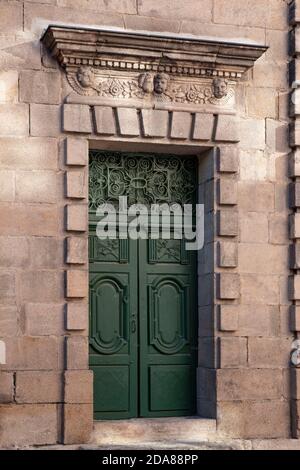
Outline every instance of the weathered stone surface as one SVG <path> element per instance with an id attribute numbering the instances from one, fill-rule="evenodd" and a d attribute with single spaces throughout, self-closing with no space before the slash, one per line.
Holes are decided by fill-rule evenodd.
<path id="1" fill-rule="evenodd" d="M 64 404 L 64 444 L 80 444 L 88 441 L 90 437 L 92 431 L 93 423 L 93 408 L 92 404 Z"/>
<path id="2" fill-rule="evenodd" d="M 241 282 L 241 296 L 245 305 L 252 305 L 255 301 L 255 304 L 274 305 L 279 305 L 279 294 L 280 296 L 279 287 L 280 279 L 278 275 L 256 274 L 244 274 L 240 276 Z"/>
<path id="3" fill-rule="evenodd" d="M 236 267 L 238 264 L 238 246 L 236 243 L 232 242 L 219 242 L 218 245 L 218 253 L 219 261 L 218 263 L 220 267 Z"/>
<path id="4" fill-rule="evenodd" d="M 214 115 L 210 114 L 204 114 L 196 113 L 195 116 L 194 126 L 192 139 L 195 140 L 212 140 L 213 132 L 213 128 L 215 120 L 215 119 Z"/>
<path id="5" fill-rule="evenodd" d="M 266 370 L 262 369 L 226 370 L 227 369 L 217 371 L 217 392 L 218 400 L 223 401 L 250 400 L 264 400 L 280 399 L 282 395 L 283 380 L 282 379 L 282 371 L 279 369 Z"/>
<path id="6" fill-rule="evenodd" d="M 83 199 L 87 198 L 88 194 L 88 188 L 87 173 L 83 171 L 66 171 L 66 196 L 69 198 L 79 199 Z"/>
<path id="7" fill-rule="evenodd" d="M 166 31 L 178 33 L 180 26 L 180 20 L 172 20 L 150 17 L 145 16 L 129 15 L 124 15 L 124 20 L 126 29 L 140 30 L 147 31 L 158 32 L 162 32 Z"/>
<path id="8" fill-rule="evenodd" d="M 88 326 L 88 321 L 89 317 L 88 312 L 88 308 L 87 304 L 80 302 L 68 302 L 67 306 L 66 317 L 66 329 L 69 330 L 79 331 L 82 330 L 87 330 Z"/>
<path id="9" fill-rule="evenodd" d="M 219 299 L 235 299 L 239 298 L 240 294 L 240 281 L 239 276 L 238 274 L 230 273 L 222 273 L 218 275 L 218 295 Z"/>
<path id="10" fill-rule="evenodd" d="M 36 104 L 30 104 L 30 133 L 32 136 L 51 137 L 56 137 L 60 134 L 61 130 L 61 110 L 60 106 L 56 105 Z"/>
<path id="11" fill-rule="evenodd" d="M 69 264 L 83 264 L 87 263 L 88 259 L 88 241 L 86 238 L 72 237 L 68 237 L 67 240 L 67 249 L 66 262 Z"/>
<path id="12" fill-rule="evenodd" d="M 221 146 L 218 152 L 218 156 L 217 160 L 218 166 L 218 171 L 222 173 L 235 173 L 238 171 L 239 167 L 239 161 L 238 148 L 235 146 Z"/>
<path id="13" fill-rule="evenodd" d="M 12 305 L 12 306 L 6 305 L 8 306 L 0 306 L 0 327 L 1 337 L 3 338 L 16 336 L 17 335 L 19 331 L 18 322 L 18 312 L 16 307 Z"/>
<path id="14" fill-rule="evenodd" d="M 252 181 L 258 183 L 267 181 L 269 178 L 269 156 L 261 150 L 249 150 L 242 151 L 240 151 L 240 180 L 250 182 L 248 181 Z"/>
<path id="15" fill-rule="evenodd" d="M 219 23 L 231 25 L 256 26 L 261 27 L 266 27 L 269 10 L 269 0 L 261 0 L 257 2 L 246 1 L 243 5 L 237 0 L 233 0 L 229 8 L 226 0 L 218 0 L 218 8 L 215 9 L 214 14 L 214 22 Z"/>
<path id="16" fill-rule="evenodd" d="M 28 103 L 55 104 L 60 104 L 61 100 L 61 77 L 59 72 L 26 71 L 22 71 L 20 75 L 20 101 Z"/>
<path id="17" fill-rule="evenodd" d="M 30 249 L 30 254 L 31 266 L 34 268 L 57 268 L 62 267 L 63 263 L 63 240 L 53 237 L 31 237 L 29 241 Z"/>
<path id="18" fill-rule="evenodd" d="M 183 3 L 179 0 L 163 0 L 159 6 L 155 0 L 138 0 L 138 12 L 142 15 L 154 17 L 163 17 L 175 19 L 179 18 L 182 19 L 189 19 L 196 20 L 202 23 L 211 22 L 212 16 L 212 0 L 201 0 L 196 3 L 192 0 L 187 0 Z"/>
<path id="19" fill-rule="evenodd" d="M 296 239 L 300 238 L 300 213 L 296 213 L 294 214 L 289 216 L 289 225 L 290 229 L 289 231 L 291 240 L 292 239 Z"/>
<path id="20" fill-rule="evenodd" d="M 66 272 L 66 297 L 71 298 L 83 298 L 87 296 L 88 292 L 88 274 L 86 271 L 76 270 L 70 270 Z"/>
<path id="21" fill-rule="evenodd" d="M 0 438 L 1 445 L 5 447 L 20 446 L 55 444 L 57 441 L 57 428 L 58 424 L 57 413 L 57 405 L 37 404 L 35 405 L 4 405 L 0 406 L 1 421 Z"/>
<path id="22" fill-rule="evenodd" d="M 17 70 L 10 70 L 8 71 L 4 71 L 0 72 L 0 103 L 18 103 L 18 82 L 19 76 Z"/>
<path id="23" fill-rule="evenodd" d="M 284 214 L 276 214 L 270 214 L 269 221 L 269 241 L 274 244 L 281 244 L 286 245 L 288 241 L 289 237 L 289 232 L 288 215 L 284 213 Z"/>
<path id="24" fill-rule="evenodd" d="M 66 230 L 71 231 L 82 232 L 87 231 L 88 227 L 88 213 L 87 206 L 83 204 L 71 205 L 70 204 L 66 206 Z"/>
<path id="25" fill-rule="evenodd" d="M 1 371 L 0 378 L 0 403 L 9 403 L 13 402 L 14 394 L 14 388 L 13 373 L 9 372 L 5 372 Z"/>
<path id="26" fill-rule="evenodd" d="M 162 138 L 167 137 L 168 131 L 169 115 L 168 111 L 161 110 L 141 109 L 142 127 L 143 135 L 146 137 L 153 137 Z"/>
<path id="27" fill-rule="evenodd" d="M 249 338 L 248 345 L 249 357 L 248 359 L 250 367 L 261 368 L 289 367 L 291 346 L 291 342 L 289 338 L 285 339 L 277 338 Z M 278 380 L 274 380 L 274 385 L 276 381 Z"/>
<path id="28" fill-rule="evenodd" d="M 75 104 L 64 104 L 63 109 L 63 129 L 65 132 L 88 133 L 92 133 L 92 128 L 91 115 L 89 106 L 85 105 Z"/>
<path id="29" fill-rule="evenodd" d="M 15 174 L 13 171 L 7 170 L 2 170 L 0 176 L 0 201 L 3 202 L 10 202 L 14 201 L 15 197 Z"/>
<path id="30" fill-rule="evenodd" d="M 88 141 L 84 139 L 79 139 L 68 137 L 65 142 L 66 144 L 66 164 L 74 166 L 84 166 L 88 164 Z"/>
<path id="31" fill-rule="evenodd" d="M 31 302 L 51 302 L 60 301 L 63 297 L 63 273 L 55 270 L 35 270 L 33 271 L 28 271 L 20 273 L 20 293 L 23 300 Z"/>
<path id="32" fill-rule="evenodd" d="M 70 370 L 65 372 L 64 377 L 64 403 L 76 403 L 78 404 L 83 403 L 93 403 L 93 373 L 91 370 L 87 370 L 73 371 Z"/>
<path id="33" fill-rule="evenodd" d="M 248 152 L 250 148 L 251 149 L 264 150 L 265 148 L 265 120 L 261 119 L 240 119 L 238 123 L 240 143 L 240 147 Z"/>
<path id="34" fill-rule="evenodd" d="M 7 364 L 1 368 L 8 370 L 42 370 L 58 370 L 58 343 L 56 339 L 52 337 L 15 337 L 15 338 L 6 338 L 6 348 Z"/>
<path id="35" fill-rule="evenodd" d="M 31 336 L 59 336 L 64 334 L 64 304 L 38 303 L 25 303 L 25 323 L 26 333 Z"/>
<path id="36" fill-rule="evenodd" d="M 27 136 L 29 133 L 29 109 L 28 105 L 24 104 L 10 104 L 0 104 L 0 136 Z"/>
<path id="37" fill-rule="evenodd" d="M 247 365 L 247 338 L 227 338 L 223 337 L 219 339 L 219 352 L 220 368 L 236 368 Z"/>
<path id="38" fill-rule="evenodd" d="M 98 11 L 101 13 L 106 11 L 110 12 L 111 11 L 118 13 L 124 13 L 133 14 L 137 13 L 136 2 L 135 0 L 111 0 L 108 2 L 104 0 L 57 0 L 57 6 L 67 8 L 78 9 L 91 10 L 91 17 L 94 11 Z"/>
<path id="39" fill-rule="evenodd" d="M 191 131 L 192 117 L 190 113 L 182 112 L 174 112 L 172 113 L 172 117 L 170 137 L 174 139 L 188 139 L 190 136 Z"/>
<path id="40" fill-rule="evenodd" d="M 218 185 L 218 201 L 220 205 L 236 205 L 238 201 L 237 199 L 238 195 L 237 190 L 237 184 L 235 180 L 227 178 L 223 178 L 219 180 Z"/>
<path id="41" fill-rule="evenodd" d="M 53 403 L 62 402 L 63 396 L 62 373 L 49 371 L 30 371 L 26 372 L 18 371 L 16 374 L 16 403 Z"/>
<path id="42" fill-rule="evenodd" d="M 288 267 L 288 247 L 279 245 L 249 243 L 249 244 L 240 243 L 238 248 L 239 256 L 239 269 L 241 273 L 262 273 L 275 274 L 277 273 L 286 274 Z"/>
<path id="43" fill-rule="evenodd" d="M 136 109 L 128 108 L 124 108 L 118 107 L 117 109 L 118 129 L 121 135 L 122 136 L 135 137 L 140 135 L 140 130 L 138 116 Z"/>
<path id="44" fill-rule="evenodd" d="M 11 3 L 13 2 L 1 2 L 0 9 L 0 25 L 1 33 L 3 34 L 5 33 L 14 34 L 17 32 L 22 31 L 23 27 L 23 10 L 22 5 L 17 2 Z"/>
<path id="45" fill-rule="evenodd" d="M 29 262 L 29 245 L 28 240 L 24 237 L 0 237 L 0 267 L 24 267 L 28 266 Z"/>
<path id="46" fill-rule="evenodd" d="M 290 327 L 291 331 L 296 331 L 296 332 L 300 331 L 300 308 L 297 306 L 292 306 L 290 310 Z"/>
<path id="47" fill-rule="evenodd" d="M 218 232 L 219 236 L 233 237 L 234 236 L 238 235 L 238 214 L 236 211 L 230 210 L 221 210 L 223 211 L 218 211 L 218 215 L 217 219 L 218 225 Z"/>
<path id="48" fill-rule="evenodd" d="M 263 119 L 267 117 L 272 118 L 276 118 L 277 114 L 277 103 L 274 97 L 274 91 L 272 88 L 268 88 L 248 87 L 246 93 L 246 99 L 248 111 L 248 115 Z"/>
<path id="49" fill-rule="evenodd" d="M 10 304 L 15 304 L 16 286 L 15 276 L 14 273 L 7 273 L 5 272 L 0 274 L 0 294 L 1 304 L 7 305 Z"/>
<path id="50" fill-rule="evenodd" d="M 57 186 L 57 176 L 55 172 L 49 171 L 16 171 L 16 200 L 20 202 L 27 202 L 56 203 L 58 193 Z"/>
<path id="51" fill-rule="evenodd" d="M 215 141 L 226 142 L 238 142 L 240 139 L 238 127 L 238 122 L 235 116 L 227 115 L 218 115 L 215 134 L 214 139 Z"/>
<path id="52" fill-rule="evenodd" d="M 250 213 L 246 216 L 251 216 L 251 213 L 255 213 L 262 212 L 261 217 L 265 217 L 263 213 L 270 212 L 274 212 L 275 204 L 275 191 L 274 184 L 269 182 L 241 181 L 238 184 L 238 201 L 239 209 Z M 242 217 L 242 224 L 244 217 L 247 215 L 243 213 Z M 257 213 L 257 217 L 259 220 L 259 216 Z"/>
<path id="53" fill-rule="evenodd" d="M 84 370 L 88 369 L 88 340 L 86 337 L 79 335 L 81 336 L 70 336 L 66 338 L 66 362 L 68 370 Z"/>
<path id="54" fill-rule="evenodd" d="M 219 329 L 222 331 L 228 331 L 233 332 L 238 330 L 239 328 L 239 307 L 235 305 L 220 305 L 219 308 Z"/>
<path id="55" fill-rule="evenodd" d="M 96 133 L 102 135 L 115 135 L 117 130 L 116 125 L 114 111 L 112 107 L 96 106 L 95 105 L 94 110 Z"/>
<path id="56" fill-rule="evenodd" d="M 57 169 L 57 143 L 55 139 L 39 138 L 32 137 L 28 138 L 0 138 L 0 162 L 1 168 L 15 169 L 36 170 L 53 170 Z"/>

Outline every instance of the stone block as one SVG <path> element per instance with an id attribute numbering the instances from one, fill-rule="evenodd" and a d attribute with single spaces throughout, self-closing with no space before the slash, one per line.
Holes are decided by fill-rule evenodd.
<path id="1" fill-rule="evenodd" d="M 239 135 L 238 131 L 237 120 L 235 116 L 229 115 L 218 115 L 217 120 L 215 133 L 214 138 L 216 142 L 220 141 L 221 142 L 239 142 Z"/>
<path id="2" fill-rule="evenodd" d="M 218 298 L 220 299 L 224 299 L 231 300 L 238 299 L 240 295 L 240 282 L 239 275 L 234 273 L 222 273 L 218 275 Z"/>
<path id="3" fill-rule="evenodd" d="M 79 199 L 84 199 L 88 197 L 88 188 L 87 173 L 83 171 L 66 171 L 66 197 L 70 198 Z"/>
<path id="4" fill-rule="evenodd" d="M 114 111 L 113 107 L 95 106 L 94 110 L 96 133 L 102 135 L 116 135 L 116 125 Z"/>
<path id="5" fill-rule="evenodd" d="M 232 146 L 221 146 L 219 149 L 217 156 L 218 156 L 217 161 L 217 167 L 219 172 L 222 173 L 237 173 L 239 169 L 239 161 L 238 148 L 235 146 L 230 145 Z"/>
<path id="6" fill-rule="evenodd" d="M 29 108 L 27 104 L 16 104 L 8 103 L 6 104 L 0 104 L 0 136 L 12 136 L 16 137 L 21 136 L 28 136 L 29 132 Z"/>
<path id="7" fill-rule="evenodd" d="M 219 327 L 220 331 L 224 331 L 233 332 L 238 330 L 239 328 L 239 307 L 235 305 L 220 305 L 219 308 Z"/>
<path id="8" fill-rule="evenodd" d="M 77 335 L 75 336 L 70 336 L 66 338 L 66 365 L 68 370 L 88 370 L 88 338 L 81 335 Z"/>
<path id="9" fill-rule="evenodd" d="M 261 150 L 265 150 L 265 143 L 266 138 L 265 131 L 265 119 L 248 119 L 240 119 L 238 124 L 239 130 L 240 144 L 240 148 L 245 149 L 247 152 L 251 149 Z"/>
<path id="10" fill-rule="evenodd" d="M 62 402 L 63 396 L 63 386 L 62 373 L 50 371 L 25 371 L 27 372 L 18 371 L 16 374 L 16 403 L 55 403 Z"/>
<path id="11" fill-rule="evenodd" d="M 25 267 L 29 265 L 29 245 L 28 240 L 24 237 L 0 237 L 0 267 Z"/>
<path id="12" fill-rule="evenodd" d="M 93 12 L 97 11 L 102 13 L 106 11 L 113 12 L 121 13 L 134 14 L 133 15 L 137 13 L 135 0 L 122 0 L 121 2 L 118 0 L 110 0 L 108 4 L 105 0 L 90 0 L 86 1 L 78 0 L 57 0 L 57 4 L 59 7 L 66 8 L 90 10 L 90 15 L 93 16 Z M 45 3 L 50 3 L 49 0 Z"/>
<path id="13" fill-rule="evenodd" d="M 289 157 L 289 173 L 291 177 L 296 177 L 300 176 L 300 150 L 296 149 L 295 148 L 293 152 Z"/>
<path id="14" fill-rule="evenodd" d="M 41 171 L 39 170 L 35 171 L 29 170 L 31 171 L 16 171 L 16 200 L 20 202 L 47 203 L 56 203 L 58 194 L 57 183 L 57 176 L 55 172 L 49 171 Z"/>
<path id="15" fill-rule="evenodd" d="M 162 18 L 179 19 L 189 19 L 196 20 L 201 23 L 211 23 L 212 17 L 212 0 L 198 0 L 196 4 L 193 0 L 185 0 L 185 2 L 181 2 L 180 0 L 164 0 L 159 6 L 155 0 L 149 0 L 146 2 L 142 0 L 138 0 L 138 9 L 139 15 Z"/>
<path id="16" fill-rule="evenodd" d="M 192 121 L 192 116 L 190 113 L 184 112 L 173 112 L 172 114 L 171 127 L 170 137 L 173 139 L 182 139 L 182 140 L 190 138 Z"/>
<path id="17" fill-rule="evenodd" d="M 30 71 L 22 71 L 20 75 L 20 80 L 19 84 L 20 90 L 20 101 L 27 103 L 54 104 L 60 104 L 61 100 L 61 76 L 59 72 Z"/>
<path id="18" fill-rule="evenodd" d="M 283 380 L 282 375 L 282 371 L 278 369 L 267 370 L 263 369 L 258 369 L 230 370 L 225 369 L 217 371 L 217 392 L 218 400 L 223 401 L 268 400 L 280 399 L 282 395 Z"/>
<path id="19" fill-rule="evenodd" d="M 55 139 L 47 138 L 26 137 L 28 138 L 1 138 L 0 143 L 1 152 L 0 153 L 0 162 L 1 168 L 24 170 L 56 170 L 58 165 L 57 156 L 57 143 Z"/>
<path id="20" fill-rule="evenodd" d="M 87 330 L 88 328 L 88 321 L 89 317 L 88 312 L 88 308 L 87 304 L 81 302 L 79 303 L 72 302 L 68 302 L 67 306 L 66 317 L 66 329 L 72 331 L 72 330 L 76 331 Z"/>
<path id="21" fill-rule="evenodd" d="M 240 276 L 241 284 L 241 298 L 243 299 L 243 303 L 247 305 L 259 304 L 268 305 L 279 305 L 280 289 L 280 277 L 275 275 L 259 274 L 244 274 Z"/>
<path id="22" fill-rule="evenodd" d="M 269 306 L 265 304 L 258 304 L 255 298 L 251 305 L 239 305 L 239 327 L 238 334 L 241 336 L 255 336 L 274 337 L 279 335 L 280 329 L 280 311 L 277 305 Z"/>
<path id="23" fill-rule="evenodd" d="M 9 403 L 13 402 L 14 396 L 14 378 L 13 374 L 14 373 L 1 371 L 0 376 L 0 402 L 1 404 L 5 403 Z"/>
<path id="24" fill-rule="evenodd" d="M 275 206 L 275 185 L 269 182 L 247 181 L 240 181 L 238 184 L 238 201 L 239 209 L 242 211 L 248 212 L 248 214 L 243 214 L 242 218 L 246 216 L 251 216 L 251 213 L 255 213 L 258 220 L 262 217 L 268 212 L 274 212 Z M 260 215 L 257 213 L 261 212 Z"/>
<path id="25" fill-rule="evenodd" d="M 280 274 L 285 275 L 288 268 L 288 250 L 287 246 L 249 243 L 249 244 L 240 243 L 238 247 L 239 255 L 239 272 L 241 273 Z"/>
<path id="26" fill-rule="evenodd" d="M 88 165 L 88 141 L 84 139 L 78 139 L 69 137 L 65 139 L 66 145 L 66 164 L 71 166 L 84 166 Z"/>
<path id="27" fill-rule="evenodd" d="M 145 16 L 129 15 L 124 15 L 125 28 L 127 29 L 148 31 L 157 32 L 165 32 L 165 31 L 178 33 L 180 26 L 180 20 L 172 20 L 150 17 Z"/>
<path id="28" fill-rule="evenodd" d="M 246 100 L 248 112 L 248 115 L 251 116 L 264 119 L 266 117 L 275 119 L 277 115 L 277 101 L 274 95 L 274 91 L 272 88 L 252 87 L 248 87 L 246 90 Z"/>
<path id="29" fill-rule="evenodd" d="M 90 370 L 69 370 L 64 373 L 64 403 L 76 403 L 78 404 L 85 403 L 93 404 L 93 372 Z"/>
<path id="30" fill-rule="evenodd" d="M 246 366 L 247 362 L 247 338 L 227 338 L 223 337 L 219 339 L 219 364 L 221 369 L 226 368 L 237 368 L 242 366 Z"/>
<path id="31" fill-rule="evenodd" d="M 288 401 L 278 400 L 274 400 L 248 401 L 243 401 L 231 402 L 229 401 L 219 402 L 218 409 L 220 418 L 218 430 L 225 433 L 229 436 L 241 439 L 267 439 L 265 438 L 273 439 L 286 437 L 290 438 L 290 407 Z"/>
<path id="32" fill-rule="evenodd" d="M 27 335 L 34 336 L 60 336 L 65 333 L 64 326 L 64 304 L 42 303 L 25 303 L 25 330 Z"/>
<path id="33" fill-rule="evenodd" d="M 213 18 L 215 23 L 218 23 L 230 25 L 234 25 L 258 27 L 266 27 L 267 23 L 267 19 L 269 12 L 269 4 L 268 0 L 263 0 L 242 4 L 237 0 L 233 0 L 229 8 L 226 0 L 218 0 L 218 8 L 215 9 Z"/>
<path id="34" fill-rule="evenodd" d="M 43 137 L 56 137 L 60 134 L 61 130 L 61 109 L 59 105 L 32 104 L 30 104 L 30 133 L 32 136 Z"/>
<path id="35" fill-rule="evenodd" d="M 8 70 L 0 72 L 0 103 L 18 103 L 18 84 L 19 76 L 17 70 Z"/>
<path id="36" fill-rule="evenodd" d="M 14 34 L 23 30 L 23 10 L 22 5 L 18 3 L 6 2 L 1 2 L 0 7 L 0 28 L 2 34 Z"/>
<path id="37" fill-rule="evenodd" d="M 63 273 L 57 270 L 34 270 L 32 271 L 25 271 L 19 274 L 19 292 L 23 301 L 34 302 L 48 302 L 52 303 L 56 301 L 60 302 L 63 298 Z"/>
<path id="38" fill-rule="evenodd" d="M 64 407 L 64 444 L 81 444 L 89 441 L 92 432 L 93 426 L 93 404 L 65 404 Z"/>
<path id="39" fill-rule="evenodd" d="M 294 368 L 292 368 L 290 372 L 291 374 L 291 398 L 296 400 L 300 400 L 300 369 Z"/>
<path id="40" fill-rule="evenodd" d="M 269 241 L 273 244 L 280 244 L 287 245 L 289 238 L 289 232 L 288 215 L 284 213 L 285 214 L 278 214 L 270 214 L 269 219 Z"/>
<path id="41" fill-rule="evenodd" d="M 230 210 L 221 210 L 223 211 L 218 211 L 217 217 L 218 227 L 218 235 L 220 236 L 229 237 L 233 237 L 238 235 L 238 214 L 236 211 Z"/>
<path id="42" fill-rule="evenodd" d="M 142 126 L 142 130 L 144 137 L 150 137 L 163 138 L 167 137 L 168 133 L 169 115 L 168 111 L 147 109 L 142 109 L 141 112 Z"/>
<path id="43" fill-rule="evenodd" d="M 66 298 L 85 298 L 88 294 L 88 274 L 86 271 L 78 270 L 70 270 L 66 272 Z"/>
<path id="44" fill-rule="evenodd" d="M 83 204 L 71 205 L 70 204 L 66 206 L 66 231 L 84 232 L 88 230 L 88 212 L 87 205 Z"/>
<path id="45" fill-rule="evenodd" d="M 263 214 L 262 212 L 245 212 L 240 214 L 240 241 L 247 243 L 267 243 L 269 239 L 269 231 L 268 218 L 267 214 Z"/>
<path id="46" fill-rule="evenodd" d="M 47 236 L 56 235 L 58 230 L 58 210 L 54 205 L 51 207 L 35 205 L 33 206 L 29 204 L 26 205 L 22 204 L 6 204 L 2 203 L 0 207 L 0 218 L 1 222 L 0 227 L 0 235 L 14 236 L 25 235 Z"/>
<path id="47" fill-rule="evenodd" d="M 15 446 L 48 445 L 57 443 L 58 429 L 58 421 L 57 406 L 53 404 L 17 405 L 0 405 L 0 412 L 1 417 L 0 440 L 2 446 L 10 448 Z"/>
<path id="48" fill-rule="evenodd" d="M 0 177 L 0 202 L 13 202 L 15 198 L 15 172 L 10 170 L 1 170 Z"/>
<path id="49" fill-rule="evenodd" d="M 18 312 L 16 306 L 12 305 L 13 306 L 7 305 L 5 306 L 0 306 L 0 327 L 1 337 L 3 338 L 17 336 L 18 332 L 19 332 L 18 319 Z"/>
<path id="50" fill-rule="evenodd" d="M 5 273 L 5 272 L 0 274 L 0 292 L 1 304 L 7 305 L 10 304 L 15 304 L 16 302 L 16 286 L 15 275 L 12 273 Z"/>
<path id="51" fill-rule="evenodd" d="M 257 338 L 253 337 L 248 339 L 248 358 L 249 366 L 254 368 L 258 368 L 273 369 L 277 367 L 283 367 L 287 368 L 289 366 L 291 347 L 291 340 L 288 338 L 283 339 L 279 338 Z"/>
<path id="52" fill-rule="evenodd" d="M 246 151 L 240 151 L 240 176 L 241 184 L 252 181 L 258 184 L 264 183 L 270 179 L 270 158 L 264 151 L 260 150 L 254 150 Z"/>
<path id="53" fill-rule="evenodd" d="M 223 178 L 218 180 L 218 203 L 221 205 L 236 205 L 238 201 L 237 184 L 236 180 Z"/>
<path id="54" fill-rule="evenodd" d="M 289 144 L 288 124 L 279 122 L 273 119 L 266 119 L 266 144 L 270 152 L 277 153 L 287 153 L 290 151 Z"/>
<path id="55" fill-rule="evenodd" d="M 289 197 L 290 207 L 296 208 L 300 207 L 300 183 L 298 182 L 294 182 L 296 183 L 291 183 L 289 186 Z"/>
<path id="56" fill-rule="evenodd" d="M 88 133 L 92 133 L 92 125 L 90 108 L 88 105 L 74 104 L 64 104 L 63 109 L 63 129 L 65 132 Z"/>
<path id="57" fill-rule="evenodd" d="M 1 367 L 6 370 L 14 370 L 19 371 L 34 370 L 38 371 L 43 370 L 58 370 L 58 343 L 55 337 L 24 337 L 7 338 L 5 342 L 6 344 L 6 365 Z"/>
<path id="58" fill-rule="evenodd" d="M 122 108 L 117 108 L 118 130 L 121 136 L 136 137 L 140 135 L 139 119 L 138 118 L 137 110 L 132 108 Z"/>
<path id="59" fill-rule="evenodd" d="M 192 140 L 203 140 L 205 141 L 212 140 L 215 117 L 213 114 L 197 113 L 196 112 L 195 117 Z"/>
<path id="60" fill-rule="evenodd" d="M 64 257 L 63 256 L 63 240 L 52 237 L 31 237 L 29 241 L 30 247 L 30 251 L 31 267 L 40 269 L 41 268 L 59 268 L 63 266 Z"/>
<path id="61" fill-rule="evenodd" d="M 300 213 L 296 213 L 289 216 L 290 237 L 292 239 L 296 239 L 300 238 Z"/>
<path id="62" fill-rule="evenodd" d="M 294 332 L 300 332 L 300 307 L 298 306 L 293 305 L 290 309 L 290 330 Z"/>
<path id="63" fill-rule="evenodd" d="M 237 267 L 238 263 L 238 246 L 236 243 L 232 242 L 219 242 L 218 245 L 218 263 L 219 267 L 225 267 L 230 268 Z"/>
<path id="64" fill-rule="evenodd" d="M 84 238 L 74 237 L 68 237 L 66 241 L 67 241 L 67 245 L 66 262 L 68 264 L 84 264 L 88 262 L 88 239 Z"/>
<path id="65" fill-rule="evenodd" d="M 289 250 L 289 263 L 290 269 L 300 269 L 300 244 L 296 243 L 292 244 L 294 245 L 290 245 Z"/>

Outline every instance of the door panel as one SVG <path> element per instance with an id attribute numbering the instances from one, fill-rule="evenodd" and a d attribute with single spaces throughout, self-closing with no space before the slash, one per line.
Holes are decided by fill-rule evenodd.
<path id="1" fill-rule="evenodd" d="M 130 244 L 129 240 L 99 240 L 95 233 L 95 226 L 90 226 L 90 366 L 94 373 L 94 410 L 96 419 L 128 418 L 137 416 L 137 389 L 138 385 L 137 368 L 137 335 L 136 328 L 133 328 L 133 319 L 137 311 L 137 246 L 134 242 Z M 124 241 L 128 245 L 124 251 Z M 123 251 L 121 264 L 120 255 Z M 124 252 L 126 252 L 127 260 L 125 259 Z"/>

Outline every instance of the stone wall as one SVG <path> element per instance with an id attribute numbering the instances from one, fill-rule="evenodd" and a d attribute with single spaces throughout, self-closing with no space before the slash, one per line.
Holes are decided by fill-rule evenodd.
<path id="1" fill-rule="evenodd" d="M 86 300 L 86 292 L 78 292 L 78 280 L 85 276 L 87 266 L 82 264 L 86 251 L 85 236 L 79 235 L 77 203 L 80 181 L 75 181 L 75 197 L 70 180 L 66 187 L 64 173 L 71 164 L 77 170 L 83 161 L 65 162 L 65 135 L 61 129 L 61 105 L 68 89 L 63 73 L 38 40 L 48 24 L 59 23 L 76 25 L 115 26 L 137 30 L 159 31 L 201 35 L 230 40 L 247 38 L 269 46 L 269 50 L 244 77 L 238 88 L 239 118 L 239 166 L 235 168 L 237 193 L 232 197 L 232 188 L 222 184 L 216 209 L 238 210 L 238 233 L 225 233 L 226 243 L 215 244 L 217 269 L 220 274 L 227 271 L 227 290 L 239 278 L 236 298 L 224 302 L 214 313 L 216 333 L 220 340 L 213 347 L 201 348 L 199 354 L 205 363 L 199 374 L 204 376 L 206 386 L 201 397 L 208 408 L 215 397 L 219 430 L 243 438 L 286 437 L 290 436 L 290 352 L 293 335 L 290 331 L 288 283 L 289 271 L 288 134 L 288 2 L 283 0 L 163 0 L 159 2 L 152 0 L 48 0 L 4 1 L 0 2 L 0 317 L 0 337 L 6 344 L 7 364 L 0 367 L 0 445 L 52 444 L 64 440 L 67 444 L 88 439 L 92 417 L 91 377 L 87 370 L 87 327 L 84 318 L 78 327 L 76 320 Z M 72 225 L 68 248 L 69 259 L 65 255 L 65 204 L 73 202 L 69 215 Z M 65 313 L 65 271 L 70 264 L 74 270 L 67 280 L 67 297 L 74 298 L 73 309 Z M 74 348 L 83 354 L 75 364 L 67 360 Z M 78 242 L 84 255 L 79 260 L 71 256 L 73 246 L 78 253 Z M 78 394 L 78 384 L 84 384 L 79 389 L 87 392 Z"/>

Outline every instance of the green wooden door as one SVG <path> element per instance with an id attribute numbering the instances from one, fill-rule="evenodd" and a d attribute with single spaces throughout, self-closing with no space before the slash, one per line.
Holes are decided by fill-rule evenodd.
<path id="1" fill-rule="evenodd" d="M 117 419 L 133 417 L 154 417 L 191 415 L 195 412 L 197 318 L 196 285 L 196 252 L 185 250 L 184 240 L 165 239 L 133 240 L 128 239 L 100 240 L 96 235 L 96 223 L 95 210 L 98 205 L 104 202 L 116 203 L 118 196 L 127 195 L 130 203 L 186 203 L 195 201 L 196 187 L 196 162 L 194 158 L 153 155 L 122 154 L 110 152 L 93 152 L 90 156 L 90 229 L 89 246 L 90 268 L 90 366 L 94 373 L 94 401 L 95 419 Z"/>

